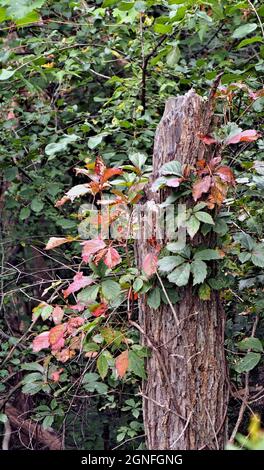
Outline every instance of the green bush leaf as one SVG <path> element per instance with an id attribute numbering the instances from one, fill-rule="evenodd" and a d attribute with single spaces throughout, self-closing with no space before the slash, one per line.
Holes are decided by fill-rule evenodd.
<path id="1" fill-rule="evenodd" d="M 248 372 L 254 368 L 259 362 L 261 358 L 261 353 L 249 352 L 234 366 L 234 370 L 239 373 Z"/>
<path id="2" fill-rule="evenodd" d="M 105 299 L 110 300 L 114 300 L 119 296 L 121 292 L 121 288 L 119 284 L 117 282 L 110 280 L 106 280 L 102 282 L 102 293 Z"/>
<path id="3" fill-rule="evenodd" d="M 237 343 L 238 348 L 243 351 L 250 349 L 251 349 L 257 352 L 261 352 L 263 351 L 263 347 L 261 342 L 258 338 L 250 337 L 248 338 L 246 338 L 241 341 Z"/>
<path id="4" fill-rule="evenodd" d="M 174 268 L 185 262 L 185 259 L 180 256 L 165 256 L 158 261 L 158 268 L 161 273 L 167 273 L 171 272 Z"/>
<path id="5" fill-rule="evenodd" d="M 186 221 L 186 225 L 187 231 L 191 238 L 193 238 L 198 231 L 200 227 L 200 221 L 195 217 L 197 216 L 193 215 Z M 199 215 L 199 212 L 198 213 Z"/>
<path id="6" fill-rule="evenodd" d="M 154 287 L 150 292 L 147 297 L 147 303 L 150 308 L 157 309 L 159 308 L 161 301 L 161 295 L 160 290 L 158 287 Z"/>
<path id="7" fill-rule="evenodd" d="M 104 353 L 103 351 L 98 357 L 97 362 L 96 360 L 97 369 L 102 379 L 103 379 L 106 377 L 108 370 L 109 367 L 107 358 Z"/>
<path id="8" fill-rule="evenodd" d="M 200 221 L 205 223 L 208 224 L 214 225 L 215 223 L 211 216 L 211 215 L 206 212 L 200 211 L 199 211 L 195 213 L 195 217 Z"/>
<path id="9" fill-rule="evenodd" d="M 207 266 L 205 262 L 201 260 L 194 260 L 191 265 L 191 269 L 193 276 L 193 285 L 200 284 L 203 282 L 207 275 Z"/>
<path id="10" fill-rule="evenodd" d="M 175 269 L 172 273 L 168 275 L 168 280 L 173 283 L 174 283 L 179 287 L 181 287 L 187 285 L 188 283 L 189 278 L 191 269 L 189 263 L 185 263 Z"/>
<path id="11" fill-rule="evenodd" d="M 240 26 L 236 29 L 235 30 L 232 35 L 232 38 L 239 39 L 244 37 L 256 30 L 258 25 L 255 23 L 247 23 L 241 26 Z"/>
<path id="12" fill-rule="evenodd" d="M 171 175 L 182 176 L 182 169 L 181 164 L 179 161 L 173 160 L 175 161 L 168 162 L 163 165 L 160 169 L 159 172 L 161 176 L 167 175 Z"/>
<path id="13" fill-rule="evenodd" d="M 221 256 L 217 250 L 211 249 L 205 249 L 203 250 L 202 250 L 195 252 L 194 257 L 195 260 L 201 260 L 205 261 L 210 260 L 214 260 L 221 259 Z"/>

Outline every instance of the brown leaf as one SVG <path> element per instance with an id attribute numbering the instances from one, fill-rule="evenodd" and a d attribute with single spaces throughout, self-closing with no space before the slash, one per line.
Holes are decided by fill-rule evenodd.
<path id="1" fill-rule="evenodd" d="M 105 182 L 109 179 L 114 176 L 119 175 L 123 173 L 123 170 L 118 168 L 107 168 L 104 172 L 103 174 L 102 181 Z"/>
<path id="2" fill-rule="evenodd" d="M 123 378 L 127 371 L 129 363 L 128 354 L 128 350 L 125 350 L 127 351 L 123 351 L 119 356 L 118 355 L 115 361 L 115 364 L 118 376 L 121 378 Z"/>
<path id="3" fill-rule="evenodd" d="M 201 197 L 203 193 L 207 193 L 209 191 L 212 181 L 212 179 L 210 175 L 208 175 L 203 178 L 196 181 L 193 186 L 192 191 L 193 199 L 196 201 L 201 198 Z"/>
<path id="4" fill-rule="evenodd" d="M 207 145 L 211 145 L 212 144 L 217 143 L 217 140 L 212 136 L 208 134 L 209 135 L 201 134 L 197 134 L 200 140 Z"/>

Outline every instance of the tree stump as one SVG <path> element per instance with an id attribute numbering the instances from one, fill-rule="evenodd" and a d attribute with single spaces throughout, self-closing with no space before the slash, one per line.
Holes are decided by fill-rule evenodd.
<path id="1" fill-rule="evenodd" d="M 189 285 L 181 289 L 181 300 L 173 306 L 179 322 L 177 322 L 171 306 L 163 304 L 156 310 L 151 309 L 146 303 L 146 295 L 139 299 L 139 322 L 142 335 L 142 343 L 150 348 L 151 355 L 147 360 L 147 379 L 143 385 L 143 413 L 148 450 L 167 450 L 222 449 L 226 439 L 226 419 L 228 396 L 227 374 L 224 345 L 225 316 L 217 292 L 213 290 L 209 301 L 200 300 L 196 289 Z M 167 100 L 164 113 L 155 135 L 152 182 L 157 178 L 159 168 L 165 163 L 173 160 L 194 165 L 199 158 L 213 158 L 196 134 L 208 134 L 213 115 L 209 98 L 206 102 L 191 89 L 186 95 Z M 139 269 L 149 249 L 148 241 L 139 239 L 136 244 L 136 253 Z M 165 198 L 164 190 L 154 193 L 148 188 L 146 194 L 148 201 L 153 200 L 157 203 L 162 203 Z M 139 230 L 143 230 L 143 223 Z"/>

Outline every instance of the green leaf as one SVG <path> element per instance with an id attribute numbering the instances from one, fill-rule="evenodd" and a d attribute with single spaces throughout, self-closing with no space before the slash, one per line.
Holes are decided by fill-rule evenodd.
<path id="1" fill-rule="evenodd" d="M 206 212 L 200 211 L 199 211 L 195 213 L 195 217 L 200 221 L 205 223 L 208 224 L 214 225 L 214 221 L 211 216 L 211 215 Z"/>
<path id="2" fill-rule="evenodd" d="M 151 187 L 152 191 L 158 191 L 161 187 L 165 186 L 167 182 L 167 178 L 163 177 L 158 177 L 160 178 L 157 178 L 154 182 Z"/>
<path id="3" fill-rule="evenodd" d="M 25 220 L 30 216 L 30 212 L 31 212 L 29 207 L 24 207 L 20 212 L 19 219 L 23 221 L 24 220 Z"/>
<path id="4" fill-rule="evenodd" d="M 41 212 L 44 206 L 44 204 L 40 199 L 36 198 L 34 198 L 31 203 L 31 208 L 34 212 L 38 213 Z"/>
<path id="5" fill-rule="evenodd" d="M 185 263 L 175 269 L 172 273 L 168 275 L 168 280 L 173 283 L 180 287 L 187 285 L 188 283 L 189 278 L 191 269 L 189 263 Z"/>
<path id="6" fill-rule="evenodd" d="M 97 147 L 102 141 L 105 136 L 105 134 L 98 134 L 98 135 L 90 137 L 88 140 L 88 147 L 91 149 L 93 149 Z"/>
<path id="7" fill-rule="evenodd" d="M 173 161 L 165 163 L 161 168 L 160 167 L 159 174 L 162 176 L 167 175 L 171 175 L 182 176 L 182 170 L 181 163 L 178 161 L 175 160 Z"/>
<path id="8" fill-rule="evenodd" d="M 193 276 L 193 285 L 200 284 L 204 281 L 207 275 L 207 266 L 205 262 L 200 260 L 194 260 L 191 265 L 191 269 Z"/>
<path id="9" fill-rule="evenodd" d="M 246 338 L 241 341 L 237 343 L 238 348 L 243 351 L 245 351 L 249 349 L 251 349 L 257 352 L 261 352 L 263 351 L 263 347 L 261 342 L 258 338 L 250 337 L 248 338 Z"/>
<path id="10" fill-rule="evenodd" d="M 44 368 L 40 364 L 36 362 L 31 362 L 33 363 L 25 363 L 21 365 L 21 368 L 22 370 L 37 371 L 41 373 L 45 372 L 44 371 Z"/>
<path id="11" fill-rule="evenodd" d="M 142 168 L 146 162 L 147 158 L 147 155 L 143 153 L 139 152 L 133 152 L 128 155 L 129 160 L 133 163 L 133 165 L 140 169 L 142 169 Z"/>
<path id="12" fill-rule="evenodd" d="M 139 356 L 136 351 L 132 350 L 130 350 L 128 354 L 129 365 L 128 368 L 129 371 L 132 372 L 139 377 L 143 379 L 144 379 L 148 378 L 146 376 L 144 364 L 144 358 Z"/>
<path id="13" fill-rule="evenodd" d="M 1 7 L 0 8 L 0 22 L 1 22 L 5 21 L 7 17 L 6 10 L 5 8 Z"/>
<path id="14" fill-rule="evenodd" d="M 77 297 L 78 301 L 87 304 L 91 302 L 91 301 L 95 301 L 97 297 L 99 290 L 100 285 L 92 285 L 85 288 L 80 292 L 78 293 Z"/>
<path id="15" fill-rule="evenodd" d="M 205 283 L 203 283 L 199 288 L 198 294 L 200 299 L 206 301 L 206 300 L 210 300 L 211 294 L 211 290 L 209 285 Z"/>
<path id="16" fill-rule="evenodd" d="M 97 366 L 97 369 L 102 379 L 103 379 L 106 377 L 108 370 L 109 367 L 108 362 L 106 355 L 105 355 L 103 351 L 99 356 L 96 362 Z"/>
<path id="17" fill-rule="evenodd" d="M 154 26 L 154 32 L 158 33 L 159 34 L 168 34 L 172 32 L 172 25 L 168 25 L 160 23 L 156 23 Z"/>
<path id="18" fill-rule="evenodd" d="M 43 428 L 46 429 L 51 427 L 54 421 L 54 417 L 53 415 L 49 415 L 45 417 L 42 424 Z"/>
<path id="19" fill-rule="evenodd" d="M 80 137 L 74 134 L 73 134 L 65 136 L 58 141 L 53 143 L 48 144 L 45 148 L 45 152 L 50 158 L 51 159 L 58 153 L 66 150 L 68 145 L 78 140 Z"/>
<path id="20" fill-rule="evenodd" d="M 258 26 L 256 23 L 247 23 L 243 25 L 238 27 L 233 33 L 232 36 L 232 38 L 239 39 L 244 37 L 256 30 Z"/>
<path id="21" fill-rule="evenodd" d="M 138 279 L 137 277 L 133 283 L 133 288 L 135 292 L 139 292 L 141 288 L 142 288 L 144 283 L 142 279 L 143 278 L 138 277 Z"/>
<path id="22" fill-rule="evenodd" d="M 172 48 L 172 49 L 169 53 L 166 58 L 166 62 L 169 67 L 175 67 L 175 66 L 178 62 L 180 58 L 181 54 L 180 50 L 178 46 L 176 46 Z"/>
<path id="23" fill-rule="evenodd" d="M 36 383 L 26 383 L 22 388 L 22 393 L 26 394 L 33 395 L 39 392 L 42 388 L 43 383 L 34 382 Z"/>
<path id="24" fill-rule="evenodd" d="M 157 309 L 159 308 L 161 301 L 161 295 L 160 290 L 157 286 L 150 291 L 150 294 L 147 295 L 147 303 L 150 308 Z"/>
<path id="25" fill-rule="evenodd" d="M 202 250 L 195 252 L 194 257 L 195 260 L 204 260 L 202 261 L 212 260 L 221 259 L 221 256 L 217 250 L 211 249 L 206 249 Z"/>
<path id="26" fill-rule="evenodd" d="M 167 273 L 171 272 L 174 268 L 185 262 L 185 259 L 180 256 L 168 256 L 161 258 L 158 262 L 158 267 L 160 272 L 163 273 Z"/>
<path id="27" fill-rule="evenodd" d="M 261 358 L 261 353 L 249 352 L 233 367 L 236 372 L 241 373 L 248 372 L 254 368 L 259 362 Z"/>
<path id="28" fill-rule="evenodd" d="M 0 73 L 0 80 L 2 81 L 7 80 L 13 76 L 15 72 L 15 70 L 12 70 L 2 69 Z"/>
<path id="29" fill-rule="evenodd" d="M 186 225 L 187 231 L 191 238 L 193 238 L 198 231 L 200 227 L 200 221 L 195 217 L 197 216 L 193 215 L 186 221 Z M 196 213 L 199 214 L 199 212 Z"/>
<path id="30" fill-rule="evenodd" d="M 107 280 L 102 282 L 102 293 L 103 297 L 107 300 L 114 300 L 119 296 L 121 292 L 121 288 L 119 284 L 116 282 L 111 280 Z"/>
<path id="31" fill-rule="evenodd" d="M 8 419 L 7 415 L 3 413 L 0 413 L 0 423 L 6 423 Z"/>
<path id="32" fill-rule="evenodd" d="M 16 20 L 15 23 L 18 26 L 23 26 L 28 24 L 33 23 L 40 21 L 41 18 L 38 12 L 34 11 L 32 11 L 27 14 L 27 15 L 22 18 Z"/>
<path id="33" fill-rule="evenodd" d="M 241 48 L 257 42 L 263 42 L 263 38 L 260 36 L 256 36 L 251 38 L 242 40 L 239 44 L 238 43 L 237 49 L 239 49 Z"/>
<path id="34" fill-rule="evenodd" d="M 264 247 L 258 245 L 252 252 L 251 259 L 252 263 L 256 266 L 264 268 Z"/>
<path id="35" fill-rule="evenodd" d="M 43 320 L 43 321 L 47 320 L 50 316 L 53 310 L 53 307 L 50 305 L 45 305 L 42 309 L 41 307 L 41 312 L 40 314 Z"/>

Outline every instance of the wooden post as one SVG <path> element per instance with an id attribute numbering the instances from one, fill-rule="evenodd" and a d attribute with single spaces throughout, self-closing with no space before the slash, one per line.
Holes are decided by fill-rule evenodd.
<path id="1" fill-rule="evenodd" d="M 168 305 L 163 304 L 156 310 L 149 308 L 146 302 L 146 295 L 139 300 L 139 322 L 142 333 L 142 342 L 150 348 L 151 354 L 147 361 L 147 379 L 143 385 L 143 407 L 145 431 L 147 436 L 147 448 L 153 450 L 165 450 L 223 449 L 226 438 L 226 419 L 228 396 L 227 375 L 224 348 L 224 339 L 225 317 L 217 292 L 213 290 L 210 301 L 200 301 L 196 290 L 190 285 L 180 289 L 181 301 L 174 305 L 174 310 Z M 198 133 L 206 134 L 209 130 L 212 114 L 210 107 L 210 100 L 206 102 L 191 89 L 186 95 L 167 100 L 164 114 L 156 132 L 154 148 L 152 181 L 157 178 L 159 169 L 164 163 L 173 160 L 194 165 L 198 159 L 204 158 L 206 147 L 197 136 Z M 140 240 L 135 247 L 139 268 L 149 249 L 149 242 Z M 154 194 L 149 188 L 146 193 L 148 200 L 153 200 L 157 203 L 164 202 L 164 190 Z M 175 312 L 178 318 L 178 323 L 175 319 Z M 208 153 L 205 158 L 210 159 Z"/>

